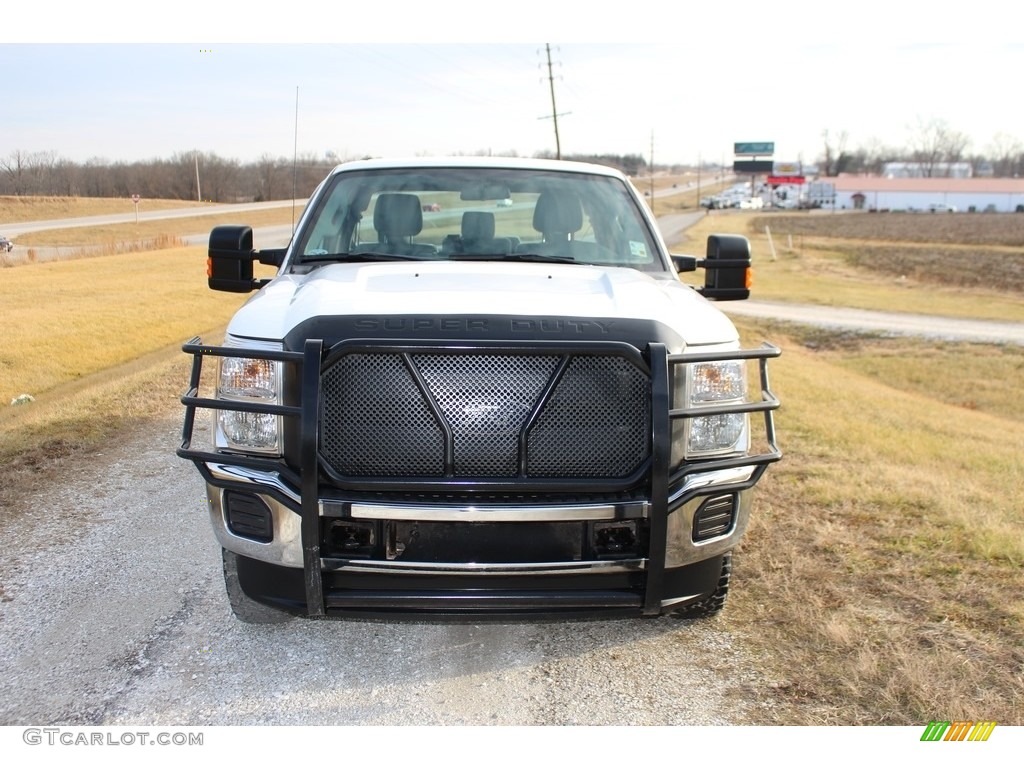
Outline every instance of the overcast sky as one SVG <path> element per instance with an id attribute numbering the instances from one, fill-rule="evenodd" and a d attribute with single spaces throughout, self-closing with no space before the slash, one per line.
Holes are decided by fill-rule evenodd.
<path id="1" fill-rule="evenodd" d="M 556 149 L 545 45 L 550 42 L 562 153 L 652 154 L 656 162 L 731 161 L 734 141 L 774 141 L 776 159 L 814 161 L 821 153 L 823 131 L 848 134 L 848 149 L 874 142 L 903 147 L 921 122 L 938 119 L 971 137 L 971 151 L 985 151 L 999 133 L 1024 142 L 1018 82 L 1024 64 L 1019 19 L 1001 18 L 1013 6 L 997 2 L 929 3 L 928 14 L 877 0 L 849 3 L 732 0 L 706 9 L 682 2 L 556 4 L 553 0 L 439 0 L 357 6 L 342 0 L 230 4 L 244 13 L 193 0 L 171 4 L 100 0 L 50 11 L 46 2 L 4 13 L 4 44 L 0 45 L 0 159 L 15 151 L 51 151 L 74 161 L 158 159 L 194 149 L 244 161 L 299 152 L 340 157 L 513 152 L 524 155 Z"/>

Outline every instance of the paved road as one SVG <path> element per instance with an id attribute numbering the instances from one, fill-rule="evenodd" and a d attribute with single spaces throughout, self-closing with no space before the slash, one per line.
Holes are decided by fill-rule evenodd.
<path id="1" fill-rule="evenodd" d="M 173 209 L 139 212 L 139 222 L 209 216 L 227 213 L 236 214 L 252 211 L 295 207 L 297 217 L 302 212 L 307 200 L 286 201 L 225 205 L 214 205 L 198 208 Z M 13 224 L 0 224 L 0 231 L 13 240 L 18 235 L 39 231 L 111 224 L 132 223 L 136 220 L 133 213 L 94 216 L 24 222 Z M 293 227 L 289 224 L 254 228 L 254 241 L 257 248 L 275 248 L 288 246 Z M 58 247 L 33 246 L 37 261 L 46 261 L 61 258 L 61 254 L 81 249 Z M 182 241 L 188 245 L 207 245 L 209 237 L 209 228 L 205 231 L 182 237 Z M 15 261 L 24 260 L 27 248 L 17 245 L 9 258 Z"/>
<path id="2" fill-rule="evenodd" d="M 658 218 L 658 225 L 664 240 L 669 247 L 680 240 L 684 232 L 703 218 L 706 213 L 702 211 L 666 215 Z"/>
<path id="3" fill-rule="evenodd" d="M 135 212 L 129 213 L 11 223 L 0 223 L 0 231 L 10 238 L 27 233 L 47 230 L 135 222 Z M 293 201 L 286 200 L 258 203 L 219 205 L 150 211 L 141 210 L 138 217 L 139 222 L 148 221 L 203 216 L 292 207 Z M 306 200 L 295 200 L 294 205 L 300 214 Z"/>

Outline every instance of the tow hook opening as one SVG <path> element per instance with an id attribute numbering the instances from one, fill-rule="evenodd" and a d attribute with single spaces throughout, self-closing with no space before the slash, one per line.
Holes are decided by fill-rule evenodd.
<path id="1" fill-rule="evenodd" d="M 593 523 L 591 543 L 594 554 L 598 557 L 613 557 L 636 556 L 638 547 L 637 527 L 635 521 L 618 521 L 610 522 Z"/>
<path id="2" fill-rule="evenodd" d="M 328 551 L 331 556 L 348 558 L 357 557 L 365 558 L 373 556 L 377 542 L 376 527 L 374 523 L 348 520 L 336 520 L 330 522 L 327 528 L 326 542 Z"/>

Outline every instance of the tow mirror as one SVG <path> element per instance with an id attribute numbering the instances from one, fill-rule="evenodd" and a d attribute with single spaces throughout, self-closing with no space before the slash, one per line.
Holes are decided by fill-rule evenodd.
<path id="1" fill-rule="evenodd" d="M 285 253 L 285 249 L 272 249 L 260 252 L 253 249 L 253 235 L 251 227 L 245 226 L 228 225 L 215 227 L 211 232 L 209 243 L 207 272 L 209 289 L 240 293 L 248 293 L 265 285 L 269 280 L 254 280 L 253 275 L 253 261 L 280 267 Z"/>
<path id="2" fill-rule="evenodd" d="M 706 259 L 698 259 L 692 256 L 672 255 L 671 259 L 677 272 L 692 272 L 702 267 L 706 270 L 704 287 L 698 289 L 701 294 L 710 299 L 721 300 L 743 300 L 749 298 L 752 279 L 750 243 L 744 236 L 715 234 L 708 237 Z"/>
<path id="3" fill-rule="evenodd" d="M 702 292 L 705 297 L 720 300 L 744 300 L 749 298 L 752 279 L 750 242 L 744 236 L 735 235 L 712 234 L 708 237 L 705 264 L 705 285 Z"/>

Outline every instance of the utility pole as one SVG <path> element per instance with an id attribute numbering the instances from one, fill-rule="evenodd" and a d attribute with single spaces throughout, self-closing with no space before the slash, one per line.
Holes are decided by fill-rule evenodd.
<path id="1" fill-rule="evenodd" d="M 652 211 L 654 207 L 654 133 L 652 128 L 651 135 L 650 162 L 649 172 L 650 176 L 649 182 L 650 190 L 650 203 Z"/>
<path id="2" fill-rule="evenodd" d="M 198 150 L 195 151 L 195 167 L 197 190 L 197 202 L 202 202 L 200 186 L 199 167 L 198 158 L 199 160 Z"/>
<path id="3" fill-rule="evenodd" d="M 560 141 L 557 117 L 558 117 L 556 106 L 553 74 L 552 67 L 550 44 L 546 43 L 547 64 L 552 108 L 552 116 L 553 120 L 556 146 L 556 159 L 561 159 Z"/>
<path id="4" fill-rule="evenodd" d="M 701 191 L 701 155 L 702 154 L 698 153 L 697 160 L 697 193 L 696 197 L 697 203 L 697 208 L 700 209 Z"/>

